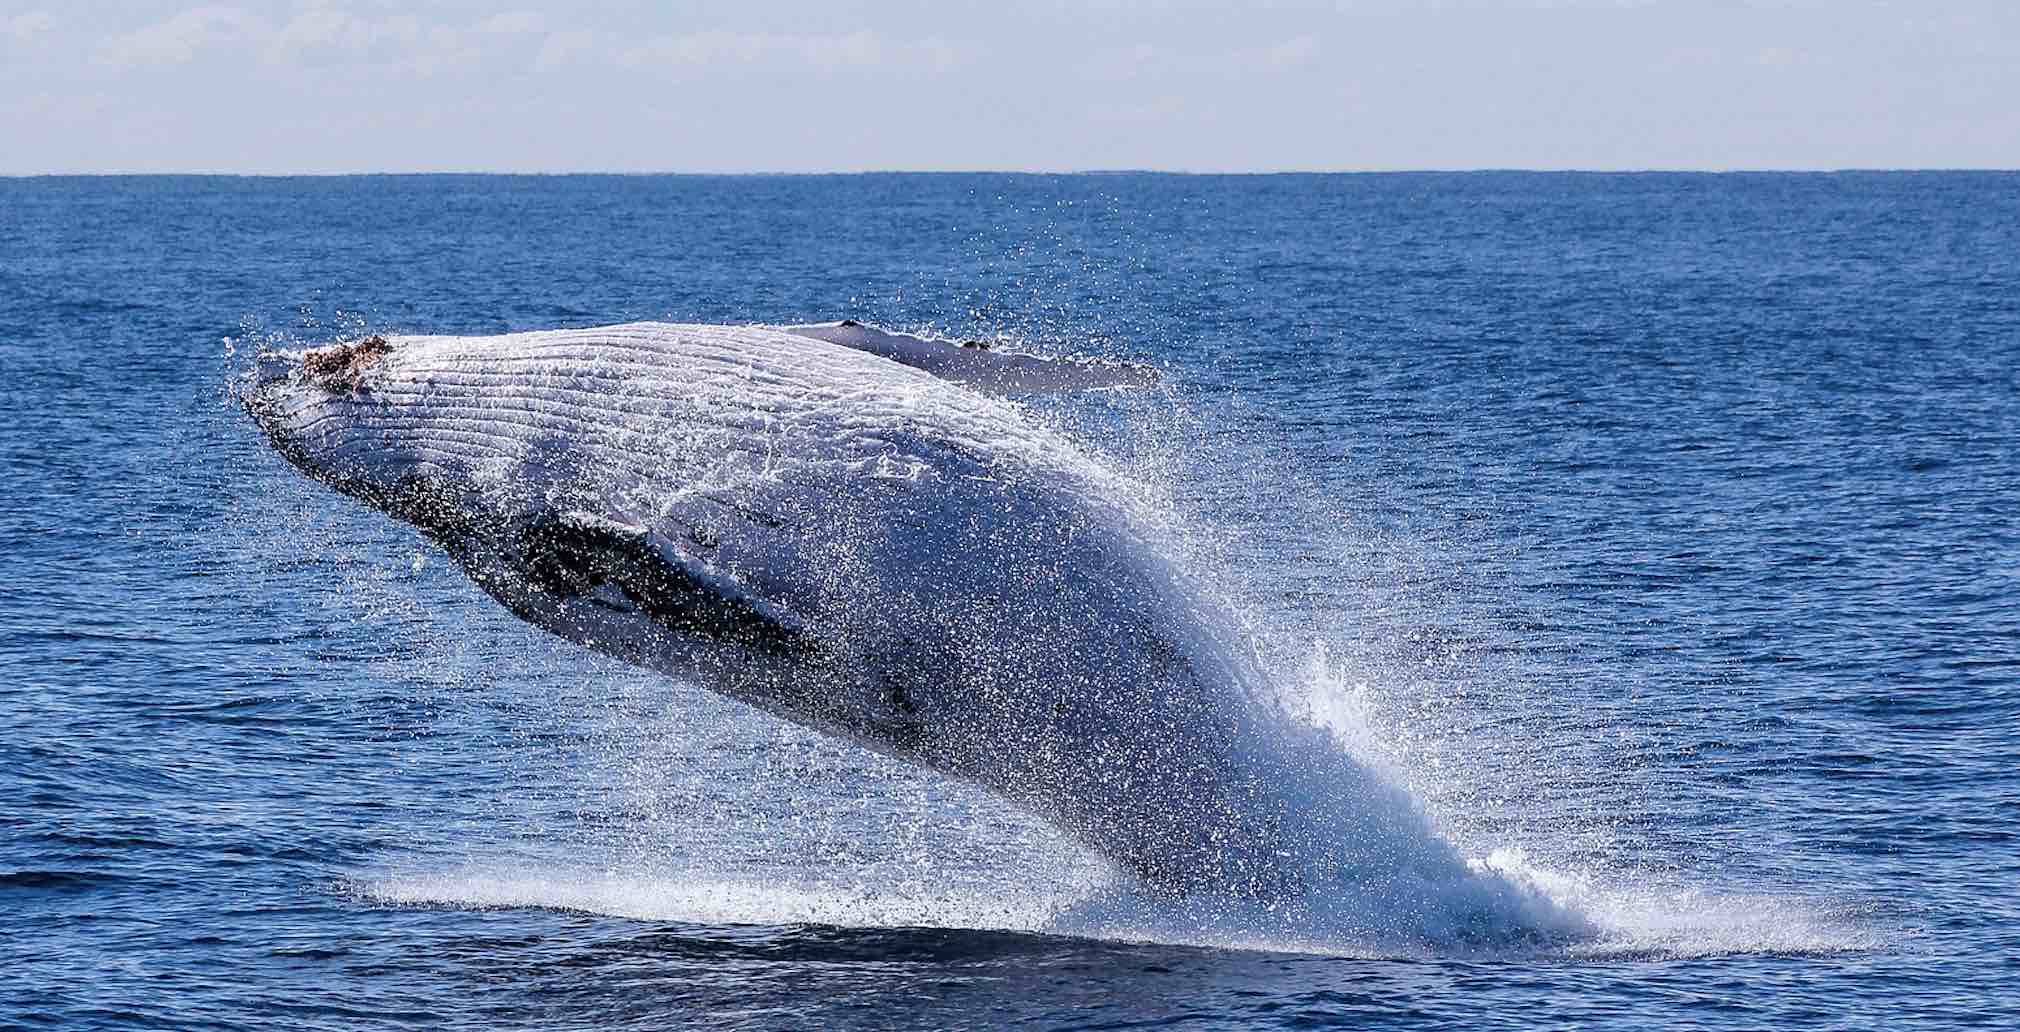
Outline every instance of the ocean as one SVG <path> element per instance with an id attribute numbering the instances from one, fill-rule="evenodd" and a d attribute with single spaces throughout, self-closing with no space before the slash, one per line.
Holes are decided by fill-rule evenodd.
<path id="1" fill-rule="evenodd" d="M 0 1027 L 69 1029 L 1940 1028 L 2010 1026 L 2020 1007 L 2020 173 L 1090 175 L 179 177 L 0 179 L 0 1010 Z M 1285 928 L 1131 895 L 1127 876 L 997 798 L 543 635 L 490 601 L 417 532 L 296 476 L 228 396 L 253 354 L 371 332 L 485 333 L 642 320 L 782 323 L 850 319 L 1052 355 L 1139 359 L 1163 370 L 1159 388 L 1034 398 L 1022 404 L 1155 501 L 1174 560 L 1236 613 L 1279 694 L 1481 867 L 1538 887 L 1590 926 L 1579 936 L 1439 937 L 1436 915 Z M 1382 913 L 1374 884 L 1338 886 L 1340 913 Z"/>

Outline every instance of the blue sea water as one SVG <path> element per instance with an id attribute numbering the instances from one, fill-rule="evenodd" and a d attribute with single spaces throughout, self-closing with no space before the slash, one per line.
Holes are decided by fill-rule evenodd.
<path id="1" fill-rule="evenodd" d="M 1088 176 L 115 178 L 0 180 L 0 958 L 0 1026 L 36 1028 L 1585 1028 L 2004 1027 L 2020 1018 L 2020 174 L 1616 175 L 1482 173 L 1274 177 Z M 1163 501 L 1184 563 L 1237 606 L 1278 682 L 1358 760 L 1406 789 L 1469 858 L 1547 890 L 1596 929 L 1578 940 L 1442 941 L 1351 923 L 1295 936 L 1114 899 L 1121 877 L 1053 830 L 991 798 L 546 637 L 490 602 L 413 531 L 305 481 L 268 450 L 223 390 L 254 350 L 370 331 L 472 333 L 647 319 L 786 322 L 847 318 L 1056 352 L 1142 358 L 1166 370 L 1163 390 L 1033 400 L 1029 417 L 1059 426 Z"/>

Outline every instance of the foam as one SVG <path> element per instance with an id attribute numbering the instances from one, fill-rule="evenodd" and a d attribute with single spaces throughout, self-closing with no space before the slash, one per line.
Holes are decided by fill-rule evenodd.
<path id="1" fill-rule="evenodd" d="M 1798 897 L 1713 892 L 1649 881 L 1602 885 L 1586 878 L 1549 871 L 1512 852 L 1475 861 L 1503 877 L 1535 887 L 1590 921 L 1580 934 L 1505 930 L 1502 939 L 1407 936 L 1368 924 L 1366 900 L 1342 896 L 1338 906 L 1292 906 L 1212 900 L 1172 901 L 1147 896 L 1122 881 L 963 887 L 949 890 L 842 882 L 781 881 L 777 876 L 703 871 L 661 873 L 506 864 L 461 866 L 435 872 L 384 875 L 341 883 L 339 893 L 378 905 L 547 910 L 593 914 L 645 922 L 768 927 L 814 925 L 862 929 L 929 928 L 1004 931 L 1137 943 L 1364 958 L 1556 958 L 1577 962 L 1652 961 L 1735 955 L 1823 955 L 1885 948 L 1886 938 L 1842 909 Z"/>
<path id="2" fill-rule="evenodd" d="M 1040 932 L 1067 901 L 1038 893 L 965 895 L 954 893 L 914 895 L 859 885 L 782 882 L 772 876 L 731 876 L 703 871 L 657 876 L 620 871 L 505 866 L 496 868 L 474 866 L 427 874 L 394 875 L 340 885 L 343 892 L 368 901 L 401 905 L 435 905 L 489 909 L 532 908 L 589 913 L 646 921 L 718 925 L 786 925 L 815 924 L 859 928 L 925 927 Z"/>
<path id="3" fill-rule="evenodd" d="M 1860 921 L 1854 908 L 1833 900 L 1738 891 L 1715 891 L 1654 874 L 1598 871 L 1580 873 L 1551 870 L 1531 861 L 1520 849 L 1497 851 L 1475 863 L 1529 883 L 1589 919 L 1595 934 L 1565 946 L 1566 955 L 1589 959 L 1669 959 L 1750 954 L 1811 955 L 1877 950 L 1888 944 L 1881 928 Z"/>

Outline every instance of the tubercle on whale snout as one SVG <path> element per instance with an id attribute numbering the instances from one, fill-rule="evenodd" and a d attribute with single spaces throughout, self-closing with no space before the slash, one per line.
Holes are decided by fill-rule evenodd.
<path id="1" fill-rule="evenodd" d="M 308 351 L 302 356 L 301 369 L 310 381 L 330 392 L 347 393 L 360 389 L 364 371 L 392 350 L 390 343 L 382 336 L 376 334 L 355 341 L 338 343 Z"/>
<path id="2" fill-rule="evenodd" d="M 364 392 L 363 373 L 394 349 L 384 336 L 374 335 L 353 341 L 343 341 L 301 352 L 262 349 L 248 370 L 225 385 L 225 397 L 241 406 L 277 447 L 292 460 L 300 458 L 299 448 L 278 420 L 290 386 L 310 385 L 332 395 L 349 395 Z M 294 463 L 316 478 L 327 480 L 313 466 L 298 460 Z"/>

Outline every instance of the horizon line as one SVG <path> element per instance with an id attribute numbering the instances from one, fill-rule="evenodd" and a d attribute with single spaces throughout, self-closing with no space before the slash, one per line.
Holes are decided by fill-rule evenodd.
<path id="1" fill-rule="evenodd" d="M 1113 176 L 1236 177 L 1520 174 L 1535 175 L 1795 175 L 1960 173 L 2009 174 L 2020 172 L 2020 167 L 1980 166 L 1878 166 L 1669 168 L 1655 166 L 1604 168 L 1509 166 L 1240 170 L 1212 170 L 1157 168 L 1021 169 L 914 169 L 697 171 L 693 170 L 507 170 L 492 169 L 445 170 L 251 171 L 78 171 L 0 172 L 0 179 L 177 178 L 262 179 L 472 177 L 581 178 L 818 178 L 888 176 Z"/>

